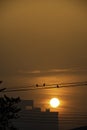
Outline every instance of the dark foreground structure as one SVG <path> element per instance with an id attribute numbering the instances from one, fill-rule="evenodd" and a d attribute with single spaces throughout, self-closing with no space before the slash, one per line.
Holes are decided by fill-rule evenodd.
<path id="1" fill-rule="evenodd" d="M 17 122 L 14 122 L 15 126 L 19 128 L 19 130 L 42 130 L 40 129 L 47 130 L 59 130 L 58 127 L 58 112 L 50 112 L 50 109 L 46 109 L 46 111 L 41 111 L 41 108 L 35 108 L 34 105 L 33 100 L 25 100 L 21 102 L 21 106 L 19 106 L 23 109 L 22 110 L 20 114 L 20 118 L 15 121 Z"/>
<path id="2" fill-rule="evenodd" d="M 84 127 L 80 127 L 72 129 L 73 130 L 87 130 L 87 126 L 82 126 Z"/>

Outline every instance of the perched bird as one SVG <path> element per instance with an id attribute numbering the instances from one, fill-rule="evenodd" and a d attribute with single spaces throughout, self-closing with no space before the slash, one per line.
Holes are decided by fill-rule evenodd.
<path id="1" fill-rule="evenodd" d="M 44 84 L 43 82 L 43 86 L 46 86 L 45 82 Z"/>
<path id="2" fill-rule="evenodd" d="M 59 88 L 59 85 L 57 83 L 57 88 Z"/>
<path id="3" fill-rule="evenodd" d="M 0 85 L 2 82 L 4 81 L 0 81 Z"/>
<path id="4" fill-rule="evenodd" d="M 36 87 L 38 87 L 38 84 L 36 84 Z"/>

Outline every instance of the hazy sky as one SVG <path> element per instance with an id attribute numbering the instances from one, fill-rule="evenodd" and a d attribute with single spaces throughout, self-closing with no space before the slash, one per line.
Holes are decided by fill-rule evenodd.
<path id="1" fill-rule="evenodd" d="M 80 69 L 86 69 L 87 67 L 87 4 L 86 0 L 70 0 L 65 1 L 61 0 L 22 0 L 18 0 L 14 1 L 10 0 L 6 1 L 7 0 L 0 0 L 0 76 L 17 75 L 20 73 L 38 73 L 43 71 L 46 72 L 53 72 L 73 70 Z"/>

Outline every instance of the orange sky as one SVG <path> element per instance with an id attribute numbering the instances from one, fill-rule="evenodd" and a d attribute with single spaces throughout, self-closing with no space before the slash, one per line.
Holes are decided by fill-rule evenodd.
<path id="1" fill-rule="evenodd" d="M 39 1 L 32 0 L 34 1 L 27 0 L 23 1 L 21 0 L 14 2 L 16 1 L 13 2 L 9 0 L 9 3 L 8 1 L 0 2 L 0 56 L 0 78 L 3 74 L 3 76 L 13 74 L 18 74 L 21 72 L 37 72 L 46 71 L 48 72 L 52 70 L 57 70 L 61 71 L 66 70 L 87 69 L 87 2 L 82 0 L 78 1 L 63 1 L 54 0 L 48 1 L 50 0 L 43 1 L 37 0 Z"/>

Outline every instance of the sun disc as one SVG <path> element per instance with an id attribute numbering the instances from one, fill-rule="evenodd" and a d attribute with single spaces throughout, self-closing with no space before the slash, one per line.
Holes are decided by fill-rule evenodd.
<path id="1" fill-rule="evenodd" d="M 59 106 L 60 102 L 58 98 L 52 98 L 50 101 L 50 103 L 51 107 L 56 108 Z"/>

